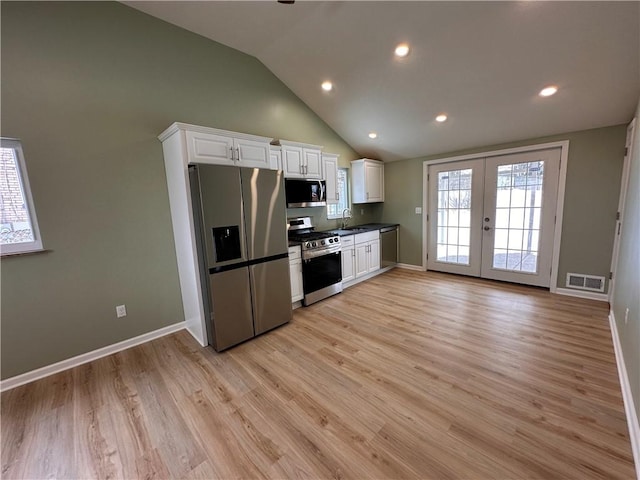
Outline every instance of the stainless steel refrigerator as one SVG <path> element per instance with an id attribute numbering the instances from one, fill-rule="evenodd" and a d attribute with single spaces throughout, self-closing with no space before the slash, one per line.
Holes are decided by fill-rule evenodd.
<path id="1" fill-rule="evenodd" d="M 282 171 L 206 165 L 193 165 L 189 168 L 194 220 L 206 318 L 208 340 L 217 352 L 223 350 L 290 321 L 292 314 L 284 185 Z"/>

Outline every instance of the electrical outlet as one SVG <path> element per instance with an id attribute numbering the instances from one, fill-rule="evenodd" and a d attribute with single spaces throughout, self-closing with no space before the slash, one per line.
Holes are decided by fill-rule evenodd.
<path id="1" fill-rule="evenodd" d="M 624 320 L 626 326 L 628 322 L 629 308 L 626 308 Z"/>
<path id="2" fill-rule="evenodd" d="M 360 209 L 360 214 L 363 215 L 364 215 L 364 209 Z"/>
<path id="3" fill-rule="evenodd" d="M 116 305 L 116 310 L 117 318 L 121 318 L 126 316 L 127 314 L 125 305 L 118 305 L 117 307 Z"/>

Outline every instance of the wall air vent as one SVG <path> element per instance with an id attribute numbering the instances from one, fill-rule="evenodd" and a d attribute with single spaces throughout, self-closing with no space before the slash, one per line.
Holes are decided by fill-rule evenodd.
<path id="1" fill-rule="evenodd" d="M 605 277 L 594 276 L 590 275 L 571 273 L 567 273 L 566 282 L 566 286 L 575 289 L 585 290 L 599 292 L 604 292 L 605 282 Z"/>

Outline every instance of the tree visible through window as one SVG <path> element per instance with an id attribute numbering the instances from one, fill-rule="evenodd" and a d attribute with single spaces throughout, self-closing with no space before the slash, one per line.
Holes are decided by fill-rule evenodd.
<path id="1" fill-rule="evenodd" d="M 338 178 L 337 187 L 339 203 L 327 205 L 327 219 L 335 219 L 342 218 L 342 213 L 344 209 L 349 208 L 348 175 L 347 176 L 348 169 L 344 168 L 338 168 Z"/>
<path id="2" fill-rule="evenodd" d="M 2 138 L 0 148 L 0 251 L 2 255 L 42 250 L 42 243 L 40 239 L 34 210 L 20 141 Z"/>

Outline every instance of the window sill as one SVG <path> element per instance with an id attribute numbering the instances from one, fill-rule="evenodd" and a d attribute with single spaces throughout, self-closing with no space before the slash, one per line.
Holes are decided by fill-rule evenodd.
<path id="1" fill-rule="evenodd" d="M 19 256 L 35 255 L 39 254 L 48 253 L 52 251 L 53 250 L 43 249 L 36 249 L 34 250 L 25 251 L 19 252 L 4 252 L 0 253 L 0 258 Z"/>

